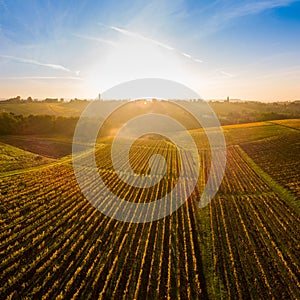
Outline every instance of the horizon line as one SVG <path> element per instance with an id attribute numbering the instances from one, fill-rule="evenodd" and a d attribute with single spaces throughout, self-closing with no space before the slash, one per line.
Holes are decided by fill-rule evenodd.
<path id="1" fill-rule="evenodd" d="M 264 103 L 282 103 L 287 102 L 291 103 L 296 102 L 300 102 L 300 99 L 282 100 L 261 100 L 253 99 L 231 98 L 211 98 L 207 99 L 201 98 L 194 99 L 190 98 L 180 99 L 181 98 L 163 99 L 159 99 L 154 97 L 150 97 L 150 102 L 151 100 L 162 101 L 199 101 L 214 102 L 237 103 L 255 102 Z M 72 100 L 79 101 L 131 101 L 148 100 L 149 102 L 149 98 L 133 99 L 126 99 L 124 98 L 112 99 L 85 98 L 69 97 L 33 97 L 29 96 L 26 98 L 20 98 L 20 101 L 26 101 L 30 97 L 32 98 L 33 102 L 42 102 L 47 99 L 51 99 L 59 101 L 59 100 L 63 99 L 63 102 L 71 102 Z M 5 102 L 11 100 L 17 99 L 18 96 L 8 98 L 0 97 L 0 102 Z"/>

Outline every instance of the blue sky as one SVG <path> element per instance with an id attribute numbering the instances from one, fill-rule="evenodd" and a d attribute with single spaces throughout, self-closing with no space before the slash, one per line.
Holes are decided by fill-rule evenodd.
<path id="1" fill-rule="evenodd" d="M 195 1 L 87 1 L 18 1 L 0 0 L 0 98 L 12 97 L 16 95 L 38 97 L 93 98 L 99 93 L 121 82 L 133 79 L 148 77 L 156 77 L 174 80 L 182 83 L 193 89 L 205 99 L 222 99 L 227 97 L 267 101 L 300 99 L 300 1 L 285 0 L 239 1 L 228 0 L 220 1 L 199 0 Z"/>

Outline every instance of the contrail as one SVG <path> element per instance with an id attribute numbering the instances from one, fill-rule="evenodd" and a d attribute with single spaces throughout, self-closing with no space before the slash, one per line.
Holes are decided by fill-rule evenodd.
<path id="1" fill-rule="evenodd" d="M 219 70 L 220 73 L 225 76 L 231 78 L 236 77 L 234 75 L 228 72 L 222 71 L 224 70 Z"/>
<path id="2" fill-rule="evenodd" d="M 11 59 L 10 60 L 18 62 L 31 64 L 45 67 L 50 68 L 55 70 L 59 70 L 67 72 L 72 72 L 72 71 L 65 67 L 61 65 L 45 63 L 40 62 L 35 60 L 23 58 L 13 56 L 5 55 L 0 55 L 1 58 Z"/>
<path id="3" fill-rule="evenodd" d="M 143 40 L 154 44 L 169 50 L 174 50 L 174 48 L 160 42 L 149 38 L 139 34 L 123 29 L 119 27 L 113 26 L 108 27 L 118 32 L 128 36 Z"/>
<path id="4" fill-rule="evenodd" d="M 104 43 L 114 46 L 116 45 L 113 41 L 100 38 L 96 37 L 89 36 L 78 34 L 73 34 L 73 36 L 87 40 L 95 41 L 97 42 Z"/>
<path id="5" fill-rule="evenodd" d="M 152 39 L 140 34 L 115 26 L 108 26 L 101 23 L 99 23 L 99 25 L 104 26 L 120 33 L 127 36 L 142 40 L 153 44 L 161 47 L 170 51 L 174 51 L 178 54 L 197 63 L 202 63 L 203 61 L 199 59 L 193 57 L 189 54 L 182 52 L 166 44 L 160 42 L 156 40 Z"/>
<path id="6" fill-rule="evenodd" d="M 186 53 L 182 52 L 181 54 L 186 57 L 188 58 L 192 58 L 190 57 L 192 56 Z"/>

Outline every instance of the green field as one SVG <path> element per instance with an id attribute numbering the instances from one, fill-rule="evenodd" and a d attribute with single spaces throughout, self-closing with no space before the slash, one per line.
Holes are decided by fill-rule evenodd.
<path id="1" fill-rule="evenodd" d="M 158 221 L 143 224 L 125 223 L 107 217 L 94 208 L 83 196 L 76 181 L 70 159 L 62 157 L 71 153 L 71 148 L 65 148 L 61 145 L 71 145 L 71 141 L 59 138 L 2 136 L 0 147 L 1 154 L 0 193 L 0 241 L 0 299 L 300 299 L 300 250 L 299 246 L 300 226 L 300 119 L 232 125 L 223 127 L 227 145 L 227 162 L 225 176 L 217 194 L 209 205 L 201 210 L 197 205 L 207 179 L 210 162 L 210 151 L 203 139 L 204 131 L 196 130 L 190 131 L 198 146 L 202 168 L 197 187 L 184 205 L 171 215 Z M 146 159 L 157 153 L 165 156 L 168 167 L 166 177 L 151 189 L 132 188 L 118 178 L 113 169 L 109 158 L 110 148 L 109 140 L 102 144 L 96 154 L 99 174 L 113 192 L 128 201 L 139 202 L 154 201 L 174 185 L 178 177 L 179 154 L 171 143 L 161 139 L 141 139 L 132 147 L 131 155 L 132 168 L 139 174 L 147 174 L 149 168 Z M 61 154 L 47 162 L 45 147 L 51 154 L 56 148 Z M 84 167 L 87 156 L 78 157 Z M 183 184 L 178 197 L 184 195 L 186 189 Z M 125 159 L 124 153 L 120 150 L 119 160 Z M 99 197 L 104 200 L 106 195 L 104 190 Z M 86 178 L 90 177 L 90 170 L 86 168 Z M 38 161 L 43 166 L 37 167 L 37 157 L 41 157 Z"/>
<path id="2" fill-rule="evenodd" d="M 0 142 L 0 172 L 4 172 L 33 167 L 50 163 L 53 161 L 49 158 L 43 156 L 39 153 L 34 153 L 6 144 Z"/>

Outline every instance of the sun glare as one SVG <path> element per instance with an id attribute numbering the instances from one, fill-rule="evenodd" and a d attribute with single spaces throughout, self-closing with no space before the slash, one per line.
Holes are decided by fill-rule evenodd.
<path id="1" fill-rule="evenodd" d="M 90 94 L 92 90 L 95 95 L 113 86 L 122 82 L 138 78 L 155 77 L 166 78 L 181 81 L 183 80 L 178 76 L 183 76 L 184 72 L 180 58 L 173 51 L 162 48 L 156 45 L 153 45 L 144 41 L 134 41 L 128 38 L 121 41 L 104 56 L 99 55 L 99 57 L 90 67 L 88 71 L 91 75 L 86 81 L 86 86 L 87 94 Z M 181 74 L 175 76 L 174 74 Z"/>

